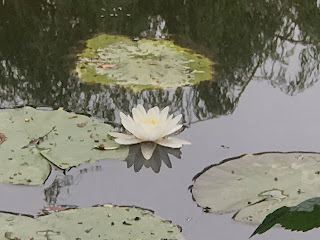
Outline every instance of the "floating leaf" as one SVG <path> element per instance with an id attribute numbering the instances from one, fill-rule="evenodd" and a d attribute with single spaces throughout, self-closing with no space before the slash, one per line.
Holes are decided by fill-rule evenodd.
<path id="1" fill-rule="evenodd" d="M 49 238 L 55 240 L 86 239 L 94 240 L 107 239 L 119 240 L 126 239 L 146 239 L 150 240 L 169 239 L 183 240 L 184 239 L 178 226 L 173 225 L 168 221 L 163 220 L 155 215 L 149 210 L 133 207 L 120 207 L 109 204 L 85 209 L 72 209 L 63 211 L 59 211 L 54 214 L 42 216 L 34 218 L 6 213 L 0 213 L 0 235 L 12 238 L 28 239 L 32 238 L 40 240 Z"/>
<path id="2" fill-rule="evenodd" d="M 37 185 L 42 184 L 50 173 L 50 164 L 39 154 L 38 150 L 34 148 L 32 149 L 26 148 L 22 149 L 23 146 L 27 145 L 31 138 L 35 137 L 35 135 L 29 136 L 26 131 L 24 131 L 26 123 L 24 120 L 23 116 L 16 118 L 13 117 L 15 111 L 12 110 L 8 111 L 0 111 L 0 128 L 6 130 L 7 140 L 0 145 L 0 159 L 1 163 L 0 174 L 0 182 L 18 184 Z"/>
<path id="3" fill-rule="evenodd" d="M 290 207 L 285 206 L 278 209 L 268 215 L 254 232 L 251 237 L 257 234 L 261 234 L 267 231 L 271 228 L 276 224 L 280 224 L 283 227 L 295 231 L 308 231 L 314 228 L 320 227 L 320 197 L 309 199 L 301 203 L 296 206 Z"/>
<path id="4" fill-rule="evenodd" d="M 87 162 L 108 158 L 124 160 L 128 154 L 128 148 L 124 147 L 119 147 L 119 145 L 105 136 L 112 130 L 112 126 L 91 119 L 85 116 L 79 115 L 75 118 L 69 116 L 75 116 L 75 114 L 66 112 L 61 110 L 51 111 L 44 111 L 36 110 L 30 107 L 20 108 L 22 109 L 0 111 L 0 128 L 6 130 L 6 139 L 0 146 L 0 159 L 1 163 L 0 176 L 0 182 L 19 184 L 37 185 L 43 183 L 50 173 L 50 165 L 47 159 L 60 168 L 65 169 Z M 94 148 L 96 142 L 102 142 L 106 148 L 115 150 L 101 151 Z M 76 125 L 86 123 L 82 128 Z M 31 119 L 26 122 L 25 119 Z"/>
<path id="5" fill-rule="evenodd" d="M 77 208 L 76 206 L 62 205 L 55 205 L 51 206 L 46 206 L 41 209 L 41 212 L 45 214 L 46 215 L 50 214 L 51 213 L 63 211 L 71 209 L 75 209 Z"/>
<path id="6" fill-rule="evenodd" d="M 41 144 L 42 151 L 40 153 L 53 163 L 62 169 L 66 169 L 72 166 L 76 166 L 86 162 L 109 158 L 124 160 L 128 154 L 128 147 L 121 147 L 116 143 L 108 138 L 107 135 L 113 128 L 109 125 L 94 120 L 79 114 L 77 118 L 68 118 L 71 114 L 64 111 L 52 111 L 47 114 L 43 114 L 38 116 L 39 121 L 45 121 L 49 124 L 56 126 L 54 134 L 50 134 L 47 140 Z M 102 142 L 106 149 L 112 149 L 114 150 L 102 151 L 95 149 L 95 145 Z"/>
<path id="7" fill-rule="evenodd" d="M 106 69 L 115 67 L 116 66 L 118 65 L 116 64 L 102 64 L 104 65 L 99 65 L 96 67 L 101 68 L 102 68 Z"/>
<path id="8" fill-rule="evenodd" d="M 320 189 L 320 154 L 316 153 L 294 152 L 286 153 L 270 152 L 272 153 L 249 154 L 223 161 L 218 164 L 212 165 L 196 176 L 192 188 L 193 197 L 199 206 L 203 207 L 205 211 L 220 214 L 236 212 L 233 218 L 238 221 L 241 221 L 249 223 L 260 224 L 267 215 L 277 209 L 283 206 L 293 206 L 298 204 L 309 198 L 317 197 Z"/>
<path id="9" fill-rule="evenodd" d="M 94 145 L 94 148 L 100 150 L 114 150 L 118 148 L 119 148 L 119 146 L 115 146 L 107 147 L 103 145 L 105 144 L 101 144 L 98 146 Z"/>
<path id="10" fill-rule="evenodd" d="M 198 83 L 205 80 L 211 80 L 213 73 L 212 68 L 213 62 L 204 56 L 194 53 L 189 49 L 182 48 L 167 40 L 159 40 L 157 41 L 144 39 L 137 41 L 133 41 L 125 36 L 117 36 L 101 34 L 87 41 L 87 47 L 82 53 L 78 54 L 79 59 L 76 65 L 76 71 L 85 82 L 92 82 L 106 84 L 117 84 L 131 88 L 137 91 L 148 88 L 175 88 Z"/>
<path id="11" fill-rule="evenodd" d="M 87 122 L 82 122 L 84 123 L 78 123 L 77 126 L 81 128 L 85 126 L 86 126 Z M 72 117 L 70 118 L 69 116 L 69 119 L 72 119 Z"/>
<path id="12" fill-rule="evenodd" d="M 0 144 L 2 144 L 5 140 L 6 142 L 6 136 L 2 133 L 0 133 Z"/>

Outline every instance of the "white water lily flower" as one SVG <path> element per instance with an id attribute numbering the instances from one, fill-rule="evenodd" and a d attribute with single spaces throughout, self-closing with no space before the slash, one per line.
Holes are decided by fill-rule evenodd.
<path id="1" fill-rule="evenodd" d="M 137 107 L 132 109 L 132 114 L 133 118 L 124 114 L 125 113 L 120 112 L 120 116 L 122 124 L 131 134 L 127 134 L 115 132 L 111 132 L 108 134 L 116 138 L 115 141 L 120 144 L 125 145 L 130 145 L 134 144 L 141 143 L 141 151 L 145 159 L 149 160 L 152 156 L 157 144 L 167 147 L 172 148 L 179 148 L 186 144 L 190 144 L 190 142 L 180 139 L 168 136 L 176 132 L 182 128 L 182 124 L 178 124 L 182 116 L 181 114 L 173 118 L 172 113 L 168 118 L 169 107 L 165 107 L 161 112 L 158 107 L 154 107 L 146 111 L 142 105 L 138 105 Z"/>

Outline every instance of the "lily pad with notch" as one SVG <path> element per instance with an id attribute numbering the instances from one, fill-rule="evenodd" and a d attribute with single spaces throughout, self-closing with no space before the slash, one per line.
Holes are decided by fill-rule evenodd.
<path id="1" fill-rule="evenodd" d="M 180 227 L 172 224 L 168 221 L 162 219 L 154 214 L 152 211 L 135 207 L 124 207 L 107 204 L 84 209 L 72 209 L 55 212 L 55 214 L 44 215 L 35 217 L 29 216 L 21 216 L 4 212 L 0 213 L 0 235 L 10 237 L 9 239 L 29 239 L 33 238 L 39 240 L 46 240 L 48 236 L 54 240 L 85 239 L 97 240 L 104 239 L 112 239 L 116 240 L 127 239 L 151 239 L 149 240 L 168 239 L 183 240 Z"/>
<path id="2" fill-rule="evenodd" d="M 79 165 L 83 163 L 109 158 L 110 159 L 124 160 L 128 154 L 128 148 L 124 146 L 120 146 L 115 142 L 108 138 L 107 134 L 113 129 L 110 125 L 102 123 L 85 116 L 67 112 L 62 110 L 48 111 L 37 110 L 30 107 L 25 107 L 20 109 L 0 111 L 0 120 L 1 132 L 5 137 L 0 146 L 0 159 L 2 166 L 0 170 L 0 182 L 19 184 L 31 184 L 38 185 L 43 183 L 50 173 L 50 165 L 48 160 L 59 168 L 64 169 Z M 104 144 L 104 150 L 95 149 L 95 145 Z"/>
<path id="3" fill-rule="evenodd" d="M 0 174 L 0 182 L 13 184 L 40 185 L 45 181 L 50 172 L 50 163 L 40 155 L 37 149 L 33 148 L 21 148 L 30 142 L 30 138 L 36 138 L 36 135 L 30 134 L 28 133 L 29 129 L 25 129 L 26 124 L 24 116 L 17 116 L 14 110 L 0 111 L 0 122 L 1 130 L 6 137 L 0 146 L 0 159 L 1 163 Z M 41 130 L 38 131 L 42 134 Z"/>
<path id="4" fill-rule="evenodd" d="M 236 212 L 233 217 L 234 220 L 255 224 L 260 224 L 267 215 L 276 210 L 284 206 L 293 206 L 313 197 L 318 197 L 318 193 L 320 189 L 320 153 L 296 152 L 264 152 L 266 153 L 248 154 L 225 160 L 220 163 L 208 167 L 194 177 L 194 184 L 191 188 L 193 197 L 197 204 L 207 212 L 220 214 Z"/>
<path id="5" fill-rule="evenodd" d="M 51 116 L 47 114 L 44 114 L 38 118 L 41 121 L 46 121 L 55 127 L 54 134 L 50 134 L 47 139 L 41 145 L 41 154 L 59 168 L 66 169 L 73 166 L 77 166 L 85 162 L 89 162 L 108 158 L 113 159 L 124 160 L 128 154 L 128 148 L 124 146 L 120 146 L 114 141 L 108 138 L 107 134 L 114 129 L 111 126 L 85 116 L 57 110 L 51 112 Z M 97 149 L 95 145 L 103 145 L 105 149 Z"/>

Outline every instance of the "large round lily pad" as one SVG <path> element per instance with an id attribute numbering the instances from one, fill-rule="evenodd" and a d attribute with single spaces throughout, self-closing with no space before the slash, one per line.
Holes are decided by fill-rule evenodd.
<path id="1" fill-rule="evenodd" d="M 206 57 L 176 45 L 172 41 L 166 40 L 150 40 L 144 39 L 137 41 L 133 41 L 127 37 L 101 34 L 87 41 L 87 47 L 82 53 L 78 54 L 79 59 L 76 64 L 76 71 L 81 79 L 86 82 L 108 84 L 118 84 L 123 86 L 130 87 L 135 90 L 140 90 L 148 88 L 174 88 L 198 83 L 205 80 L 211 80 L 213 75 L 212 68 L 213 62 Z"/>
<path id="2" fill-rule="evenodd" d="M 220 214 L 236 212 L 233 219 L 249 223 L 260 224 L 267 215 L 277 209 L 283 206 L 294 206 L 306 200 L 314 197 L 318 197 L 320 189 L 320 154 L 316 153 L 293 152 L 289 153 L 272 153 L 251 154 L 245 155 L 240 157 L 225 161 L 209 167 L 195 177 L 192 189 L 193 197 L 199 206 L 203 207 L 205 211 Z"/>
<path id="3" fill-rule="evenodd" d="M 156 240 L 163 239 L 182 240 L 184 239 L 178 226 L 172 225 L 169 221 L 163 220 L 157 216 L 151 211 L 133 207 L 119 207 L 107 204 L 107 205 L 83 209 L 72 209 L 59 212 L 49 215 L 33 218 L 26 216 L 19 216 L 7 213 L 0 213 L 0 235 L 2 238 L 28 240 L 32 239 L 41 240 L 48 240 L 46 239 L 59 240 L 82 239 L 99 240 L 103 239 L 118 240 L 129 239 L 134 240 L 141 239 Z"/>
<path id="4" fill-rule="evenodd" d="M 50 111 L 43 111 L 28 107 L 19 109 L 2 111 L 0 113 L 0 159 L 2 167 L 0 170 L 0 182 L 19 184 L 42 184 L 48 176 L 50 172 L 50 165 L 48 160 L 61 169 L 66 169 L 80 164 L 86 162 L 109 158 L 123 160 L 128 156 L 128 148 L 120 146 L 112 140 L 108 139 L 107 135 L 113 128 L 109 125 L 97 121 L 85 116 L 66 112 L 62 110 Z"/>

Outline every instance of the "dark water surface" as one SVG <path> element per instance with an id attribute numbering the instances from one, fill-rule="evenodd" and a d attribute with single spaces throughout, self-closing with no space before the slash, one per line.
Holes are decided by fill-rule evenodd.
<path id="1" fill-rule="evenodd" d="M 137 173 L 124 162 L 105 160 L 71 169 L 65 175 L 56 169 L 43 187 L 30 187 L 1 185 L 0 210 L 35 214 L 44 206 L 50 204 L 62 205 L 67 204 L 89 207 L 95 204 L 112 203 L 118 205 L 135 205 L 153 210 L 160 216 L 182 226 L 184 238 L 193 240 L 226 239 L 247 239 L 256 227 L 231 221 L 232 214 L 222 215 L 205 214 L 193 201 L 188 188 L 192 183 L 192 177 L 207 166 L 225 159 L 247 153 L 271 151 L 320 151 L 319 142 L 320 103 L 319 66 L 320 13 L 315 1 L 188 1 L 80 1 L 10 1 L 0 2 L 0 108 L 28 105 L 35 106 L 63 107 L 67 110 L 85 113 L 109 122 L 119 123 L 118 111 L 128 112 L 139 102 L 148 107 L 156 105 L 162 107 L 169 105 L 174 113 L 182 113 L 187 127 L 180 137 L 192 142 L 191 146 L 182 147 L 182 159 L 171 158 L 172 170 L 163 164 L 158 175 L 149 168 L 143 168 Z M 149 37 L 162 36 L 184 46 L 191 47 L 213 59 L 217 63 L 214 67 L 216 74 L 212 81 L 176 90 L 149 90 L 136 94 L 120 87 L 83 84 L 71 72 L 76 52 L 83 48 L 84 40 L 100 32 L 127 35 L 133 37 Z M 279 228 L 274 228 L 256 239 L 319 239 L 319 229 L 303 233 L 292 232 Z M 160 33 L 149 27 L 151 21 L 156 25 L 164 20 L 166 24 Z"/>

